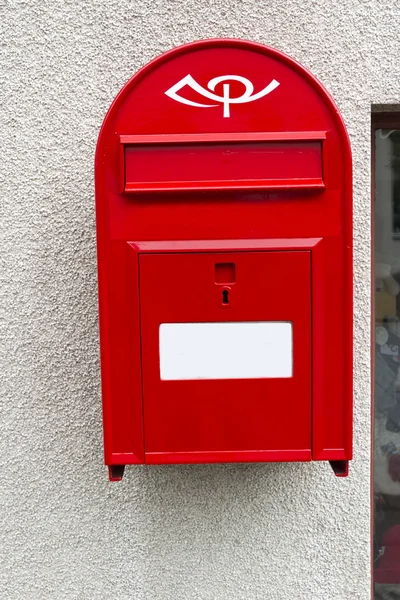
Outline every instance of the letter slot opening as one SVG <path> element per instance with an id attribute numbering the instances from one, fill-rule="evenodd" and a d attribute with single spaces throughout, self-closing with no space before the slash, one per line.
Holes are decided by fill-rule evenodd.
<path id="1" fill-rule="evenodd" d="M 215 189 L 227 190 L 234 189 L 277 189 L 282 188 L 303 189 L 324 188 L 323 177 L 323 164 L 322 139 L 290 139 L 281 140 L 259 139 L 255 133 L 252 140 L 249 133 L 249 139 L 239 140 L 230 139 L 218 141 L 210 141 L 209 137 L 197 140 L 188 135 L 189 140 L 177 142 L 164 136 L 150 136 L 150 141 L 143 137 L 128 136 L 124 146 L 125 175 L 124 188 L 126 192 L 167 191 Z"/>

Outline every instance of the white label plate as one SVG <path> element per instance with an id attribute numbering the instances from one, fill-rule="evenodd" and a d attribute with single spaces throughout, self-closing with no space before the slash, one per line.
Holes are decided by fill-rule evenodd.
<path id="1" fill-rule="evenodd" d="M 231 322 L 197 323 L 164 323 L 159 326 L 160 380 L 238 379 L 287 378 L 293 377 L 293 335 L 291 322 Z"/>

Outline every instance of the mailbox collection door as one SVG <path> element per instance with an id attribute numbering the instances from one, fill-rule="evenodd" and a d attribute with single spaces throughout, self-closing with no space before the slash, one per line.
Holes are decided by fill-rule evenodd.
<path id="1" fill-rule="evenodd" d="M 250 251 L 232 253 L 192 252 L 153 254 L 141 254 L 139 259 L 145 456 L 146 462 L 172 462 L 221 459 L 221 453 L 234 453 L 239 460 L 242 451 L 248 460 L 260 460 L 262 452 L 272 461 L 275 453 L 285 451 L 294 458 L 311 459 L 311 311 L 310 251 Z"/>

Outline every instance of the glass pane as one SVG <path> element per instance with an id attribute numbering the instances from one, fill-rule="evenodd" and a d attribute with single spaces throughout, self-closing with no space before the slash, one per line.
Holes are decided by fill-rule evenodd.
<path id="1" fill-rule="evenodd" d="M 374 600 L 400 600 L 400 294 L 400 129 L 378 129 L 375 133 L 375 320 L 376 345 L 375 350 L 375 424 L 374 485 Z"/>

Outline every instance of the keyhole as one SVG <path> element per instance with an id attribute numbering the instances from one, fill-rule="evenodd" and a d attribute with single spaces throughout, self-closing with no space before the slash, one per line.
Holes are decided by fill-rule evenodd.
<path id="1" fill-rule="evenodd" d="M 226 305 L 229 304 L 229 291 L 227 290 L 223 290 L 222 293 L 222 304 Z"/>

